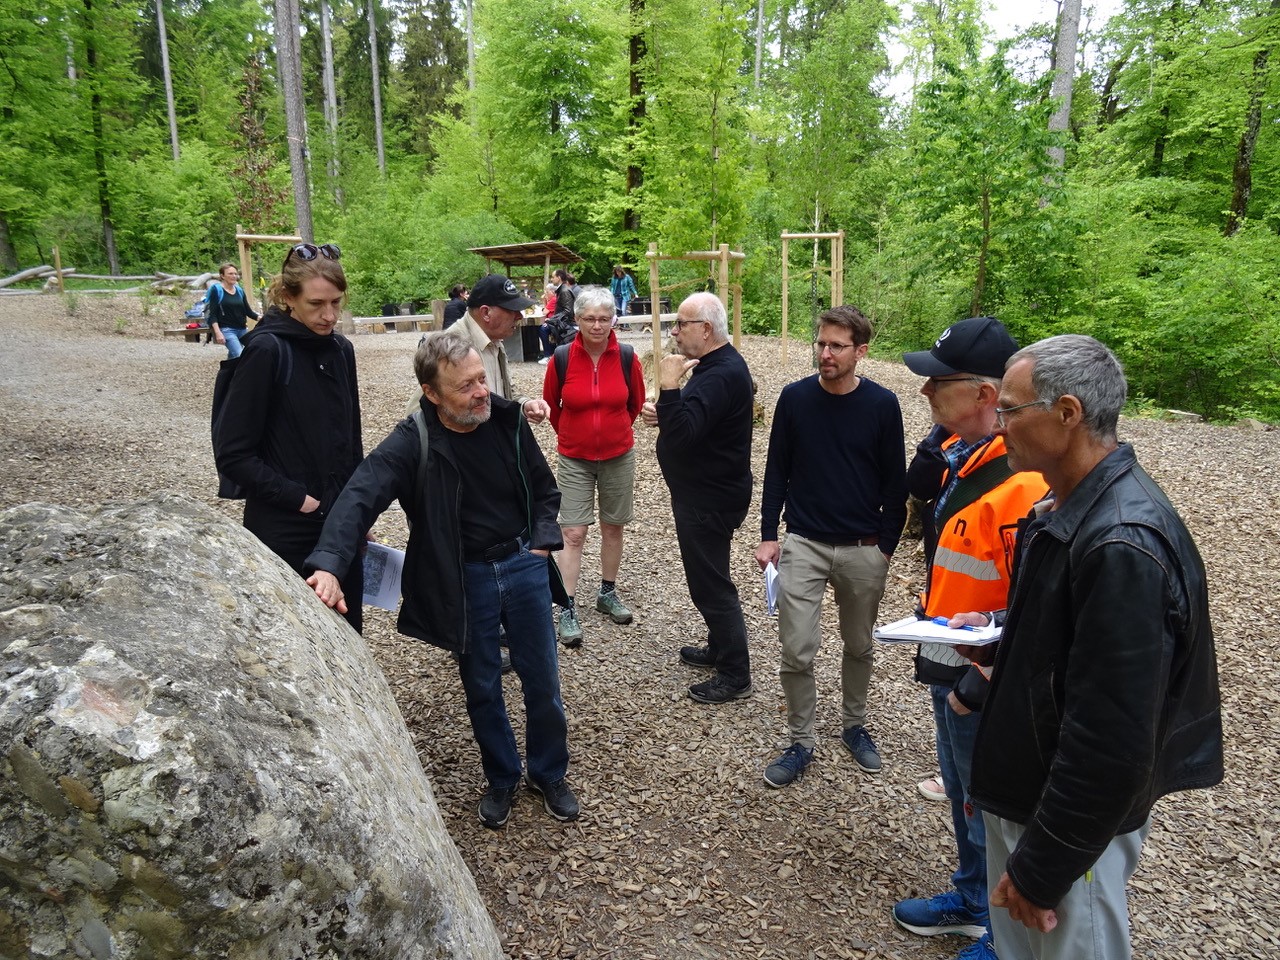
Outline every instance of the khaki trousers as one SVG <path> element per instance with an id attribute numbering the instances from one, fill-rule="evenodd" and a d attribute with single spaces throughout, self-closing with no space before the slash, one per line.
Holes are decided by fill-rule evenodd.
<path id="1" fill-rule="evenodd" d="M 781 646 L 780 680 L 788 706 L 788 723 L 793 740 L 812 750 L 815 744 L 816 687 L 812 664 L 821 643 L 820 613 L 825 589 L 829 581 L 834 589 L 842 643 L 842 727 L 865 726 L 868 693 L 873 663 L 873 630 L 888 571 L 888 562 L 877 546 L 834 546 L 788 533 L 783 545 L 780 563 L 779 623 Z"/>

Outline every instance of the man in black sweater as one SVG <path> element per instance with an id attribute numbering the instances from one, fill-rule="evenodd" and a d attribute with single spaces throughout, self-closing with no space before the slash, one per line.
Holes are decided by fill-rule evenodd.
<path id="1" fill-rule="evenodd" d="M 874 774 L 882 767 L 878 751 L 865 726 L 873 656 L 872 633 L 890 562 L 906 520 L 906 488 L 903 423 L 897 398 L 891 391 L 856 373 L 857 363 L 866 356 L 872 332 L 870 322 L 853 306 L 837 306 L 821 315 L 815 345 L 819 373 L 786 386 L 779 397 L 771 430 L 762 497 L 761 539 L 755 556 L 762 569 L 771 563 L 780 568 L 779 628 L 782 651 L 780 677 L 787 703 L 792 746 L 764 770 L 765 784 L 780 788 L 797 779 L 811 761 L 815 744 L 816 689 L 812 663 L 821 643 L 820 612 L 827 583 L 834 585 L 842 642 L 842 741 L 862 770 Z M 778 539 L 779 520 L 784 507 L 788 532 L 784 550 Z"/>
<path id="2" fill-rule="evenodd" d="M 681 353 L 663 357 L 659 365 L 659 394 L 656 403 L 645 403 L 641 416 L 647 424 L 661 428 L 657 444 L 658 461 L 671 494 L 677 537 L 691 599 L 707 624 L 708 644 L 681 647 L 680 659 L 689 666 L 715 668 L 712 679 L 689 687 L 689 696 L 699 702 L 716 704 L 750 696 L 752 690 L 746 629 L 738 594 L 729 570 L 730 545 L 749 508 L 752 486 L 750 458 L 753 422 L 753 392 L 751 376 L 744 359 L 729 342 L 726 310 L 718 298 L 710 293 L 694 293 L 681 304 L 672 331 Z M 678 385 L 687 371 L 693 372 L 683 391 Z"/>

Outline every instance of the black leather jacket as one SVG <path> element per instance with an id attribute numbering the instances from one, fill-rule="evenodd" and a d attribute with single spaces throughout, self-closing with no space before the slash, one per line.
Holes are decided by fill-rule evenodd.
<path id="1" fill-rule="evenodd" d="M 1142 826 L 1157 798 L 1169 792 L 1213 786 L 1223 778 L 1222 728 L 1216 662 L 1203 564 L 1191 536 L 1159 487 L 1138 465 L 1131 446 L 1122 445 L 1101 461 L 1057 510 L 1032 519 L 1021 533 L 1008 614 L 973 758 L 971 796 L 979 808 L 1026 827 L 1005 868 L 1017 889 L 1038 907 L 1053 908 L 1114 837 Z"/>
<path id="2" fill-rule="evenodd" d="M 418 430 L 412 418 L 403 419 L 357 469 L 331 511 L 314 552 L 307 559 L 308 570 L 324 569 L 341 579 L 356 556 L 363 534 L 394 499 L 398 499 L 411 524 L 402 577 L 402 602 L 397 624 L 399 632 L 454 652 L 464 652 L 469 642 L 460 511 L 461 476 L 453 455 L 448 430 L 440 423 L 434 405 L 421 399 L 430 444 L 424 484 L 416 481 L 421 448 Z M 525 480 L 523 509 L 527 515 L 531 549 L 561 550 L 563 543 L 557 516 L 561 498 L 553 475 L 519 406 L 491 393 L 491 420 L 510 444 L 510 454 Z M 552 600 L 567 605 L 567 596 L 553 558 L 546 558 Z"/>

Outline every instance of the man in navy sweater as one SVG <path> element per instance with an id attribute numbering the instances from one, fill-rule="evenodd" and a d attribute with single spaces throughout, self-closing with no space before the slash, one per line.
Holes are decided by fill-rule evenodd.
<path id="1" fill-rule="evenodd" d="M 671 495 L 677 538 L 691 599 L 708 626 L 708 644 L 682 647 L 679 658 L 688 665 L 716 669 L 711 680 L 690 686 L 688 695 L 698 702 L 718 704 L 752 695 L 746 629 L 738 594 L 728 568 L 732 535 L 746 517 L 752 493 L 751 448 L 753 421 L 753 386 L 747 364 L 729 341 L 726 310 L 715 294 L 695 293 L 680 305 L 672 333 L 681 353 L 664 356 L 659 363 L 659 394 L 656 403 L 645 403 L 641 419 L 661 430 L 656 446 L 657 457 Z M 682 391 L 679 384 L 687 371 L 693 372 Z"/>
<path id="2" fill-rule="evenodd" d="M 866 356 L 872 333 L 871 324 L 855 306 L 838 306 L 820 315 L 815 350 L 820 372 L 784 387 L 777 403 L 771 431 L 762 498 L 761 539 L 755 555 L 762 569 L 772 562 L 779 568 L 780 677 L 787 703 L 792 745 L 764 771 L 765 783 L 780 788 L 799 777 L 811 761 L 815 744 L 816 688 L 812 664 L 821 642 L 820 613 L 827 583 L 834 585 L 842 642 L 842 741 L 862 770 L 874 774 L 882 767 L 878 751 L 866 728 L 867 700 L 873 660 L 872 633 L 890 562 L 906 520 L 906 488 L 903 421 L 895 394 L 855 372 L 858 362 Z M 785 547 L 779 544 L 778 527 L 783 508 L 788 529 Z"/>

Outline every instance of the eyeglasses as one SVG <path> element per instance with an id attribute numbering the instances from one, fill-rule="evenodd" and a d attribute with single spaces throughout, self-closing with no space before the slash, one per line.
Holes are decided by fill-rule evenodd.
<path id="1" fill-rule="evenodd" d="M 614 318 L 611 316 L 598 316 L 594 317 L 580 317 L 576 319 L 579 326 L 590 325 L 611 325 Z"/>
<path id="2" fill-rule="evenodd" d="M 996 425 L 1002 429 L 1006 427 L 1007 419 L 1008 414 L 1033 406 L 1040 406 L 1047 409 L 1054 404 L 1056 400 L 1038 399 L 1006 408 L 996 407 L 994 411 L 996 419 Z"/>
<path id="3" fill-rule="evenodd" d="M 686 320 L 679 319 L 672 321 L 671 326 L 672 330 L 680 330 L 692 324 L 699 323 L 710 323 L 710 321 L 693 319 L 691 320 Z"/>
<path id="4" fill-rule="evenodd" d="M 926 381 L 926 385 L 934 387 L 944 384 L 960 382 L 983 382 L 982 378 L 976 377 L 961 377 L 947 378 L 929 377 Z"/>
<path id="5" fill-rule="evenodd" d="M 837 357 L 844 353 L 847 349 L 858 346 L 856 344 L 831 342 L 818 340 L 813 342 L 813 346 L 816 352 L 820 354 L 824 351 L 829 351 L 832 355 Z"/>
<path id="6" fill-rule="evenodd" d="M 328 243 L 319 246 L 309 243 L 301 243 L 294 246 L 286 258 L 286 263 L 290 257 L 297 255 L 299 259 L 309 262 L 320 256 L 332 261 L 340 260 L 341 256 L 340 248 L 336 244 Z"/>

